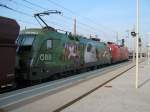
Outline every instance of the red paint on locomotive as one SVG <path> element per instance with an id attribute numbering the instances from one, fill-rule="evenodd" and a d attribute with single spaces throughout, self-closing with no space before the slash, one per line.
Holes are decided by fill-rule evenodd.
<path id="1" fill-rule="evenodd" d="M 118 45 L 112 42 L 108 42 L 108 44 L 107 42 L 108 46 L 110 49 L 112 57 L 112 63 L 117 63 L 115 62 L 123 61 L 128 59 L 128 48 L 127 47 Z"/>

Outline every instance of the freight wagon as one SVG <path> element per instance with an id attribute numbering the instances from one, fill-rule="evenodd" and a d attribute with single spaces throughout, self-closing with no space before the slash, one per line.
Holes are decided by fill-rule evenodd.
<path id="1" fill-rule="evenodd" d="M 19 26 L 15 20 L 3 17 L 0 17 L 0 89 L 2 89 L 10 87 L 14 87 L 15 85 L 15 64 L 16 52 L 16 48 L 15 41 L 19 33 L 20 26 L 19 28 Z"/>

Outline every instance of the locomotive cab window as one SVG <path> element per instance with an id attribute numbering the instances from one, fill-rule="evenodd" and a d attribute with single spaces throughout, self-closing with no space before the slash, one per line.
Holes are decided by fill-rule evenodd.
<path id="1" fill-rule="evenodd" d="M 35 38 L 35 35 L 20 35 L 18 38 L 16 43 L 21 46 L 32 46 L 33 42 Z"/>
<path id="2" fill-rule="evenodd" d="M 24 52 L 29 51 L 27 52 L 31 51 L 34 40 L 36 36 L 37 35 L 22 34 L 24 35 L 19 35 L 18 40 L 17 38 L 16 44 L 18 45 L 17 52 Z"/>
<path id="3" fill-rule="evenodd" d="M 47 40 L 47 49 L 51 49 L 52 47 L 52 40 Z"/>

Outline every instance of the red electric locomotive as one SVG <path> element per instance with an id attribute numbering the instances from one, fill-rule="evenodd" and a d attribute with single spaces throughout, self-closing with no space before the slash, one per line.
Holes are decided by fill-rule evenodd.
<path id="1" fill-rule="evenodd" d="M 112 63 L 114 63 L 122 61 L 128 60 L 129 56 L 128 58 L 128 48 L 123 45 L 119 45 L 112 42 L 108 42 L 108 44 L 107 42 L 108 46 L 110 49 L 112 57 L 112 61 L 111 59 Z"/>
<path id="2" fill-rule="evenodd" d="M 120 61 L 123 61 L 128 60 L 129 56 L 128 48 L 124 46 L 120 46 Z"/>

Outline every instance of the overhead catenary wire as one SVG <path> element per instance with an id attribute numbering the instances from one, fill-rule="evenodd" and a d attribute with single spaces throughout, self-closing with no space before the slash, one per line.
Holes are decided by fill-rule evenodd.
<path id="1" fill-rule="evenodd" d="M 38 7 L 38 8 L 44 9 L 44 10 L 49 10 L 47 8 L 41 6 L 41 5 L 38 5 L 38 4 L 33 3 L 27 0 L 22 0 L 30 4 L 31 5 Z M 60 5 L 59 6 L 72 13 L 76 13 Z M 73 20 L 71 17 L 63 16 L 62 17 L 65 17 L 66 19 L 72 19 Z M 103 32 L 104 35 L 104 31 L 98 29 L 95 29 L 95 28 L 94 29 L 100 32 Z M 86 27 L 91 27 L 90 25 L 86 24 Z M 79 22 L 82 23 L 82 25 L 85 25 L 85 23 Z M 58 4 L 55 3 L 57 6 Z M 93 28 L 90 29 L 93 30 Z M 105 34 L 107 34 L 106 32 Z M 50 0 L 49 0 L 50 3 Z M 54 3 L 54 2 L 53 3 Z"/>
<path id="2" fill-rule="evenodd" d="M 96 24 L 94 25 L 98 25 L 108 29 L 111 30 L 111 31 L 116 33 L 118 31 L 113 30 L 115 29 L 110 29 L 110 28 L 98 23 L 94 21 L 90 18 L 82 16 L 82 15 L 75 12 L 63 6 L 58 3 L 54 2 L 56 1 L 50 0 L 46 0 L 53 4 L 64 9 L 70 13 L 74 15 L 79 15 L 79 17 L 83 17 L 82 18 L 87 20 L 90 21 L 90 22 Z"/>
<path id="3" fill-rule="evenodd" d="M 28 17 L 33 18 L 33 16 L 29 14 L 19 10 L 14 9 L 4 4 L 0 4 L 0 7 L 5 8 L 14 12 L 18 13 L 22 15 L 24 15 Z M 20 19 L 16 19 L 19 21 L 23 23 L 26 23 L 31 25 L 32 24 L 37 25 L 39 24 L 29 22 L 29 21 L 22 20 Z"/>
<path id="4" fill-rule="evenodd" d="M 31 17 L 32 15 L 29 14 L 22 11 L 17 10 L 10 7 L 6 5 L 2 4 L 0 4 L 0 7 L 2 7 L 10 10 L 18 13 L 21 14 Z"/>
<path id="5" fill-rule="evenodd" d="M 89 18 L 83 16 L 67 8 L 63 6 L 58 3 L 57 3 L 52 0 L 46 0 L 53 4 L 64 9 L 65 10 L 74 15 L 79 15 L 79 17 L 84 18 L 82 19 L 90 21 L 90 23 L 94 23 L 94 27 L 95 25 L 98 26 L 102 26 L 106 29 L 110 29 L 113 33 L 117 33 L 116 32 L 115 30 L 111 30 L 111 29 L 100 24 L 96 22 L 95 22 Z M 92 27 L 92 26 L 79 21 L 77 22 L 79 23 L 86 26 L 86 27 L 90 27 L 93 31 L 93 29 L 98 31 L 102 33 L 104 36 L 108 36 L 108 34 L 103 30 L 99 28 Z M 65 17 L 67 19 L 71 19 L 69 17 Z"/>
<path id="6" fill-rule="evenodd" d="M 6 5 L 2 4 L 0 4 L 0 7 L 6 8 L 12 11 L 16 12 L 20 14 L 22 14 L 29 17 L 33 18 L 33 16 L 27 13 L 17 10 L 14 9 Z M 28 22 L 30 21 L 26 21 L 19 19 L 17 20 L 20 21 L 20 22 L 30 24 L 37 25 L 39 24 Z M 60 25 L 53 21 L 52 24 L 55 25 L 59 26 L 60 27 L 64 27 Z M 50 22 L 49 20 L 48 22 Z M 29 8 L 29 7 L 28 6 L 28 8 Z"/>
<path id="7" fill-rule="evenodd" d="M 17 1 L 17 3 L 15 0 L 11 0 L 11 2 L 17 5 L 25 7 L 31 9 L 31 10 L 39 12 L 39 10 L 36 10 L 36 9 L 29 6 L 23 4 Z"/>
<path id="8" fill-rule="evenodd" d="M 31 2 L 27 0 L 21 0 L 25 2 L 26 2 L 31 5 L 37 7 L 41 9 L 48 10 L 48 9 L 41 6 L 37 4 Z M 71 21 L 73 20 L 71 19 L 73 18 L 69 17 L 62 15 L 63 17 Z"/>
<path id="9" fill-rule="evenodd" d="M 17 19 L 18 22 L 25 23 L 29 25 L 34 25 L 39 26 L 39 24 L 28 21 L 26 21 L 21 19 Z M 44 19 L 44 21 L 50 22 L 53 26 L 58 27 L 55 29 L 57 29 L 61 30 L 59 28 L 65 27 L 61 25 L 60 25 L 53 21 L 49 21 Z M 25 26 L 25 25 L 24 24 L 24 26 Z"/>
<path id="10" fill-rule="evenodd" d="M 30 9 L 34 11 L 38 11 L 39 13 L 39 10 L 37 10 L 31 7 L 25 5 L 17 2 L 13 0 L 10 1 L 17 5 L 21 5 L 22 6 Z M 52 25 L 57 25 L 62 27 L 62 26 L 53 21 L 50 21 L 54 24 Z M 25 23 L 30 23 L 32 22 L 25 21 Z M 19 21 L 24 22 L 24 20 L 20 20 L 19 18 Z M 38 25 L 40 24 L 38 24 L 34 23 L 36 24 L 33 23 L 31 24 Z M 30 1 L 29 3 L 33 5 Z M 26 2 L 28 2 L 27 0 Z M 35 6 L 37 6 L 36 4 Z M 50 22 L 49 20 L 48 22 Z M 12 9 L 12 8 L 11 7 L 11 9 Z M 45 19 L 45 21 L 46 21 L 46 20 Z"/>
<path id="11" fill-rule="evenodd" d="M 0 5 L 0 6 L 8 9 L 14 11 L 18 13 L 23 14 L 30 17 L 31 15 L 28 14 L 18 10 L 14 10 L 14 9 L 7 6 L 3 4 Z M 25 23 L 37 25 L 38 24 L 36 24 L 22 20 L 17 20 L 23 23 Z M 57 24 L 57 23 L 53 21 L 53 23 L 51 20 L 51 24 L 56 25 L 63 28 L 65 26 L 63 25 L 64 26 Z M 24 4 L 23 6 L 27 8 L 34 9 L 30 7 L 26 7 Z M 15 4 L 18 5 L 20 5 L 18 3 L 14 1 Z M 48 22 L 50 22 L 49 20 Z M 32 17 L 33 17 L 33 16 L 32 15 Z"/>
<path id="12" fill-rule="evenodd" d="M 64 9 L 73 14 L 78 15 L 85 19 L 87 19 L 91 21 L 91 22 L 95 22 L 92 20 L 90 20 L 91 19 L 78 14 L 75 12 L 63 6 L 58 3 L 55 2 L 51 0 L 47 0 L 52 3 L 53 3 L 53 4 L 58 6 Z M 45 10 L 49 10 L 47 8 L 43 7 L 42 6 L 31 2 L 27 0 L 21 0 L 33 6 L 38 7 Z M 71 19 L 71 17 L 68 17 L 62 16 L 68 19 Z M 24 6 L 29 8 L 32 9 L 34 8 L 29 7 L 24 5 Z M 85 26 L 89 26 L 89 25 L 86 24 L 87 25 Z M 84 23 L 81 24 L 83 24 L 86 25 Z M 12 1 L 13 1 L 14 0 L 12 0 Z M 80 23 L 81 23 L 81 22 L 80 21 Z M 96 24 L 97 24 L 97 23 L 96 22 Z M 101 26 L 102 26 L 102 25 L 101 24 Z M 90 26 L 90 27 L 91 27 L 92 26 Z M 102 31 L 102 30 L 101 29 L 101 31 Z"/>
<path id="13" fill-rule="evenodd" d="M 101 30 L 101 31 L 98 29 L 94 27 L 92 27 L 92 26 L 79 21 L 78 22 L 78 27 L 81 26 L 86 27 L 84 28 L 78 28 L 81 29 L 89 29 L 91 33 L 92 32 L 95 32 L 95 34 L 106 34 L 104 36 L 108 34 L 106 33 L 105 32 Z M 21 0 L 35 7 L 37 7 L 44 10 L 49 10 L 47 8 L 43 7 L 42 6 L 35 3 L 33 3 L 27 0 Z M 8 6 L 6 7 L 12 10 L 13 9 L 13 11 L 17 12 L 21 14 L 27 15 L 28 16 L 33 17 L 33 16 L 29 14 L 18 10 L 14 10 L 14 9 L 9 7 Z M 66 19 L 72 22 L 73 20 L 73 18 L 65 15 L 61 16 L 65 19 Z M 22 4 L 22 5 L 20 3 L 20 5 L 25 7 L 33 10 L 34 8 L 27 6 Z M 68 9 L 66 8 L 66 10 L 70 10 Z M 60 25 L 57 24 L 59 27 Z M 71 10 L 70 13 L 72 12 Z M 56 25 L 56 23 L 54 24 Z"/>
<path id="14" fill-rule="evenodd" d="M 27 3 L 36 7 L 38 7 L 42 9 L 46 10 L 48 9 L 37 4 L 31 2 L 27 0 L 21 0 Z"/>
<path id="15" fill-rule="evenodd" d="M 50 3 L 54 3 L 53 4 L 62 8 L 66 10 L 71 13 L 75 14 L 76 13 L 67 8 L 51 0 L 46 0 L 50 2 Z"/>

